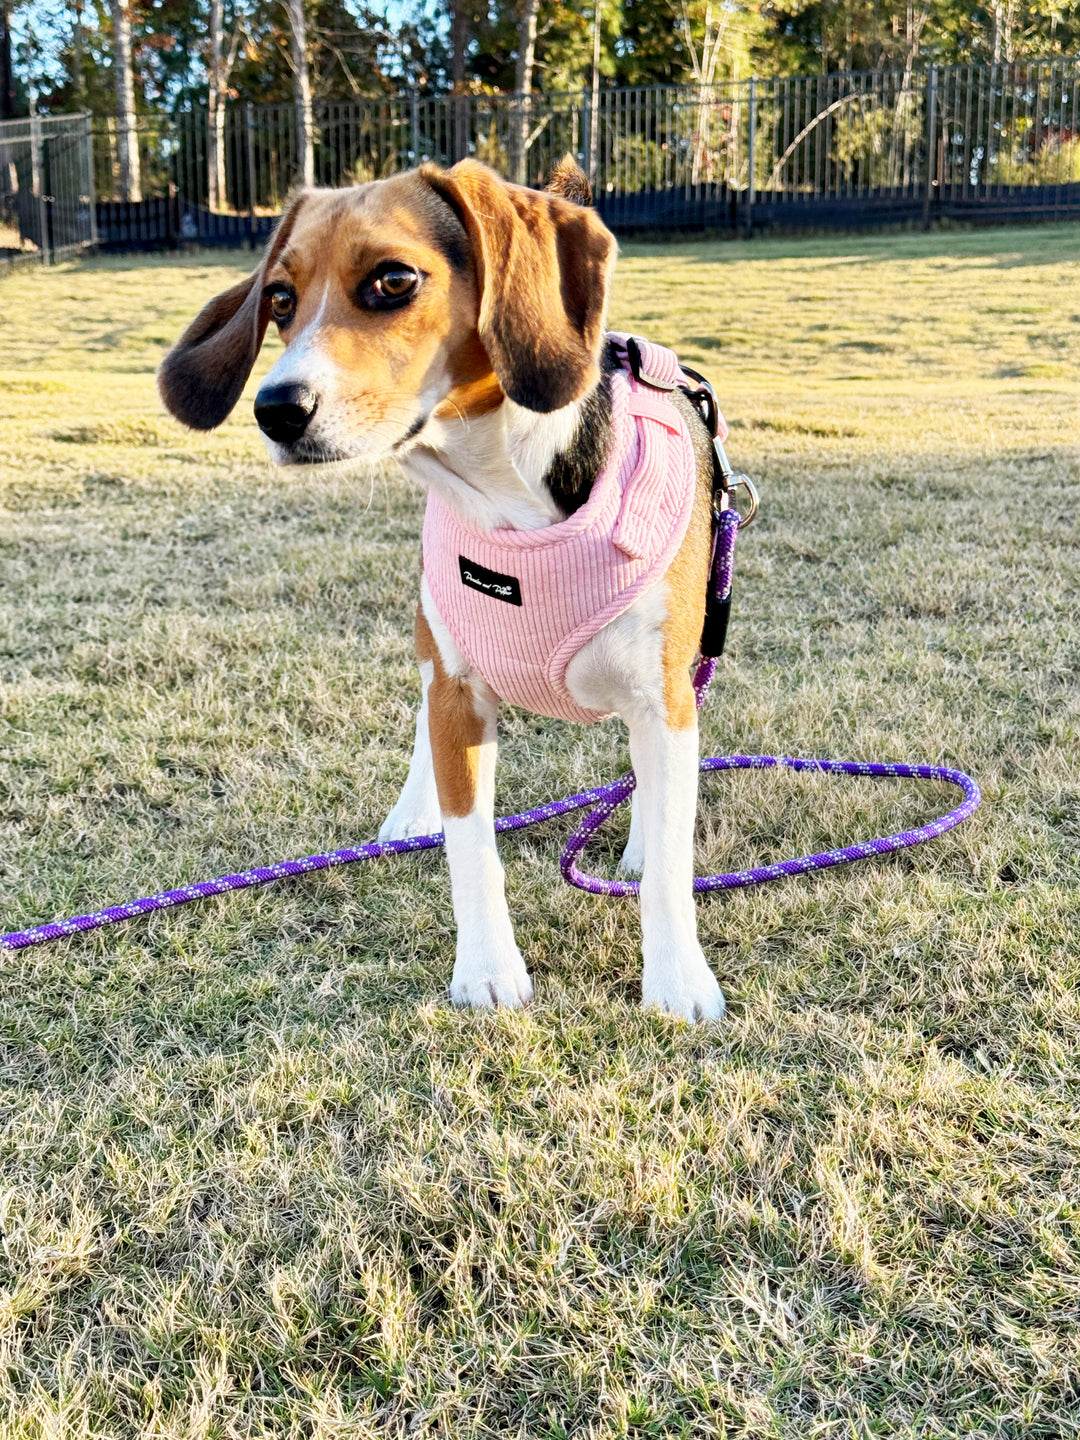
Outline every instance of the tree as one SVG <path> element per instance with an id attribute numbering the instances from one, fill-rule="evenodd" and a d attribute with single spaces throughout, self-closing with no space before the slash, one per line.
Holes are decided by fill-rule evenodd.
<path id="1" fill-rule="evenodd" d="M 224 119 L 225 83 L 223 45 L 223 0 L 209 0 L 210 42 L 210 55 L 208 67 L 208 129 L 209 135 L 208 178 L 208 201 L 210 210 L 224 209 L 226 187 L 225 164 L 225 142 Z"/>
<path id="2" fill-rule="evenodd" d="M 597 161 L 600 120 L 599 111 L 600 72 L 602 48 L 602 24 L 600 0 L 594 0 L 592 22 L 592 56 L 586 151 L 586 174 L 590 183 L 595 184 L 597 176 Z"/>
<path id="3" fill-rule="evenodd" d="M 469 41 L 470 19 L 468 0 L 453 0 L 451 16 L 451 88 L 458 93 L 464 90 L 466 77 L 467 50 Z"/>
<path id="4" fill-rule="evenodd" d="M 11 33 L 10 0 L 0 0 L 0 120 L 13 118 L 15 111 L 14 71 L 12 61 L 12 38 Z"/>
<path id="5" fill-rule="evenodd" d="M 511 178 L 518 183 L 525 183 L 527 171 L 527 156 L 532 115 L 530 96 L 533 86 L 539 5 L 539 0 L 519 0 L 514 90 L 517 97 L 510 130 L 509 151 Z"/>
<path id="6" fill-rule="evenodd" d="M 532 91 L 539 10 L 539 0 L 520 0 L 517 36 L 517 55 L 515 69 L 515 89 L 518 94 L 525 94 Z"/>
<path id="7" fill-rule="evenodd" d="M 1015 57 L 1015 39 L 1017 0 L 992 0 L 991 8 L 992 20 L 992 57 L 995 62 L 1012 62 Z"/>
<path id="8" fill-rule="evenodd" d="M 86 105 L 86 85 L 84 69 L 84 56 L 85 44 L 82 0 L 73 0 L 72 9 L 71 40 L 71 85 L 76 106 L 80 109 L 84 109 Z"/>
<path id="9" fill-rule="evenodd" d="M 291 39 L 291 48 L 294 72 L 294 101 L 296 110 L 302 177 L 304 185 L 314 186 L 314 141 L 306 16 L 304 12 L 304 0 L 287 0 Z"/>
<path id="10" fill-rule="evenodd" d="M 701 27 L 693 26 L 687 0 L 680 0 L 681 17 L 690 55 L 693 77 L 697 87 L 697 111 L 694 130 L 691 182 L 696 185 L 706 178 L 709 158 L 717 150 L 710 122 L 714 108 L 714 88 L 723 53 L 727 29 L 732 13 L 730 6 L 716 7 L 711 3 L 706 3 Z"/>
<path id="11" fill-rule="evenodd" d="M 465 89 L 466 56 L 469 39 L 469 12 L 466 0 L 453 0 L 451 28 L 451 82 L 452 94 L 456 97 L 463 97 Z M 464 157 L 467 148 L 468 120 L 466 102 L 461 98 L 455 98 L 452 108 L 452 147 L 454 160 Z"/>
<path id="12" fill-rule="evenodd" d="M 230 93 L 229 80 L 235 64 L 244 23 L 241 17 L 235 17 L 234 30 L 226 50 L 224 32 L 224 0 L 209 0 L 209 57 L 207 65 L 208 92 L 207 99 L 208 129 L 208 202 L 211 210 L 222 210 L 228 205 L 227 195 L 225 153 L 225 104 Z"/>
<path id="13" fill-rule="evenodd" d="M 116 100 L 116 118 L 121 179 L 121 191 L 124 199 L 135 202 L 142 200 L 140 162 L 136 122 L 132 52 L 131 11 L 124 0 L 111 0 L 113 31 L 113 63 Z"/>

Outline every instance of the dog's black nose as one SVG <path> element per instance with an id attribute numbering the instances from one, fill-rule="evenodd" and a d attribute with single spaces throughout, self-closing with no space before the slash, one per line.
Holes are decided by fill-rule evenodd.
<path id="1" fill-rule="evenodd" d="M 256 397 L 253 411 L 259 427 L 268 438 L 277 443 L 286 444 L 297 441 L 303 435 L 317 408 L 318 398 L 314 391 L 302 384 L 292 383 L 261 387 Z"/>

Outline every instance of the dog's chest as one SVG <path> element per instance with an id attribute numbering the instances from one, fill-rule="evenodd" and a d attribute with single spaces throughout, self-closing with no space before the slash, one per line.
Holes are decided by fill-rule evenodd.
<path id="1" fill-rule="evenodd" d="M 599 712 L 584 709 L 571 697 L 565 682 L 566 667 L 578 650 L 664 574 L 686 534 L 696 494 L 695 452 L 682 415 L 659 393 L 621 370 L 611 377 L 612 447 L 586 504 L 567 520 L 539 530 L 484 530 L 469 524 L 436 494 L 429 495 L 423 534 L 424 573 L 437 610 L 459 648 L 497 694 L 506 701 L 538 713 L 582 722 L 603 718 Z"/>

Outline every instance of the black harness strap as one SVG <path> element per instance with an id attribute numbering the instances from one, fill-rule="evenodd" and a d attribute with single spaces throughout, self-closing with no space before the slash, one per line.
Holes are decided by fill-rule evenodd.
<path id="1" fill-rule="evenodd" d="M 712 557 L 707 585 L 706 602 L 700 649 L 702 658 L 715 659 L 722 655 L 725 646 L 731 610 L 731 592 L 722 595 L 717 570 L 717 530 L 721 513 L 731 503 L 730 492 L 735 485 L 747 485 L 753 506 L 742 523 L 749 524 L 757 508 L 756 494 L 746 477 L 734 475 L 722 443 L 718 438 L 720 411 L 713 385 L 703 375 L 679 361 L 681 369 L 697 385 L 673 385 L 644 371 L 640 348 L 633 336 L 626 339 L 626 353 L 631 372 L 638 382 L 663 391 L 681 390 L 690 400 L 699 414 L 712 442 L 713 469 L 711 503 L 712 529 Z"/>

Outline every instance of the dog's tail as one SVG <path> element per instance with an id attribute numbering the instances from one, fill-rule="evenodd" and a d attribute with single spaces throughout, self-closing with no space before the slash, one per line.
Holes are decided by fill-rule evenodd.
<path id="1" fill-rule="evenodd" d="M 578 205 L 591 206 L 593 202 L 593 196 L 588 179 L 571 154 L 567 153 L 552 166 L 545 188 L 547 192 L 557 195 Z"/>

